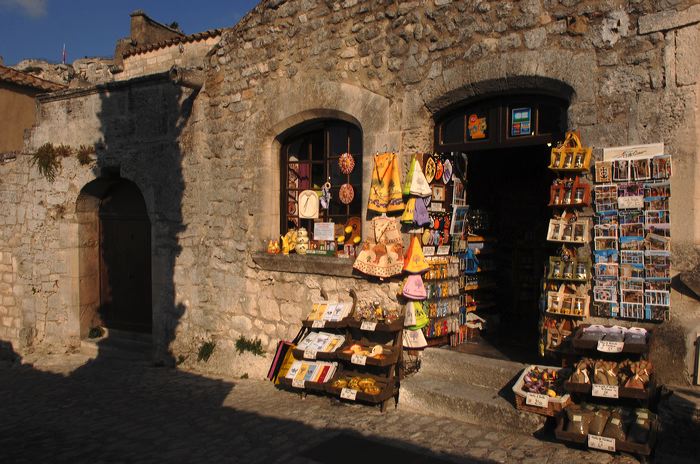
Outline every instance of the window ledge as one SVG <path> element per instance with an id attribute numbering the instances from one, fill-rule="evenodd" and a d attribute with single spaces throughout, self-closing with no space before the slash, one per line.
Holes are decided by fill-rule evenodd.
<path id="1" fill-rule="evenodd" d="M 313 255 L 299 255 L 295 254 L 285 255 L 280 254 L 276 255 L 268 254 L 264 252 L 257 252 L 252 255 L 253 261 L 264 270 L 269 271 L 283 272 L 305 274 L 315 274 L 327 276 L 333 276 L 349 278 L 362 278 L 353 272 L 353 259 Z"/>

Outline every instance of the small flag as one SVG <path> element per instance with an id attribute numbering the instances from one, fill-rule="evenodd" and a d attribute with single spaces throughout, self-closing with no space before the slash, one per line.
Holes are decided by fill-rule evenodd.
<path id="1" fill-rule="evenodd" d="M 67 55 L 66 50 L 66 46 L 64 42 L 63 46 L 62 57 L 62 64 L 66 64 Z"/>

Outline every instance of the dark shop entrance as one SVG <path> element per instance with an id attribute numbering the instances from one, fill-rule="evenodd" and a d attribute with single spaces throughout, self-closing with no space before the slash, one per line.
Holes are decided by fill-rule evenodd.
<path id="1" fill-rule="evenodd" d="M 543 275 L 549 255 L 555 251 L 546 239 L 548 223 L 553 213 L 548 205 L 550 186 L 555 176 L 548 169 L 551 147 L 564 139 L 568 102 L 561 98 L 533 93 L 528 95 L 499 96 L 470 103 L 450 111 L 436 121 L 436 152 L 466 152 L 468 162 L 466 191 L 469 208 L 470 248 L 478 249 L 479 267 L 476 314 L 486 322 L 476 338 L 453 348 L 459 351 L 524 362 L 534 362 L 538 356 L 540 305 Z"/>

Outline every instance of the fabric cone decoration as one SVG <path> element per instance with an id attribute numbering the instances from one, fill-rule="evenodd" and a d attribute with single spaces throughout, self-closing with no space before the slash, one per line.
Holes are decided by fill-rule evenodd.
<path id="1" fill-rule="evenodd" d="M 414 155 L 411 160 L 402 191 L 404 196 L 409 196 L 411 192 L 410 193 L 411 188 L 413 175 L 416 163 L 417 165 L 416 155 Z"/>
<path id="2" fill-rule="evenodd" d="M 426 340 L 422 330 L 403 330 L 403 347 L 409 349 L 422 349 L 427 347 L 427 340 Z"/>
<path id="3" fill-rule="evenodd" d="M 405 327 L 414 326 L 416 323 L 416 315 L 413 303 L 413 301 L 407 301 L 405 308 L 405 312 L 404 325 Z"/>
<path id="4" fill-rule="evenodd" d="M 412 235 L 410 245 L 405 257 L 403 270 L 410 274 L 420 274 L 429 270 L 429 266 L 424 257 L 418 235 Z"/>
<path id="5" fill-rule="evenodd" d="M 415 314 L 415 324 L 410 326 L 406 326 L 405 328 L 411 330 L 417 330 L 421 329 L 429 324 L 430 320 L 425 312 L 423 307 L 423 303 L 419 301 L 413 301 L 406 304 L 412 306 L 412 310 Z"/>
<path id="6" fill-rule="evenodd" d="M 401 217 L 401 222 L 408 224 L 413 224 L 414 220 L 414 213 L 417 203 L 415 198 L 411 198 L 406 202 L 406 206 L 403 214 Z"/>
<path id="7" fill-rule="evenodd" d="M 426 226 L 431 223 L 431 220 L 424 202 L 419 199 L 419 201 L 415 201 L 413 217 L 413 221 L 420 227 Z"/>
<path id="8" fill-rule="evenodd" d="M 432 190 L 421 168 L 419 163 L 416 162 L 413 166 L 411 174 L 410 194 L 415 196 L 424 197 L 432 195 Z"/>
<path id="9" fill-rule="evenodd" d="M 423 300 L 427 298 L 427 292 L 422 279 L 420 275 L 410 275 L 407 279 L 402 292 L 405 297 L 414 300 Z"/>

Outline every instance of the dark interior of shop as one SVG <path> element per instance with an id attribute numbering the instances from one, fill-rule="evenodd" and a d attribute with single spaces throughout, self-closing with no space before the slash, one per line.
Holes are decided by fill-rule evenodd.
<path id="1" fill-rule="evenodd" d="M 482 334 L 481 349 L 495 351 L 504 357 L 521 361 L 537 360 L 539 301 L 544 268 L 552 247 L 546 240 L 547 227 L 551 212 L 549 206 L 549 189 L 554 175 L 547 169 L 550 149 L 547 145 L 473 152 L 469 156 L 467 201 L 473 209 L 484 211 L 489 220 L 484 229 L 474 231 L 485 238 L 483 252 L 479 255 L 482 281 L 496 285 L 477 293 L 478 314 L 488 321 Z"/>

